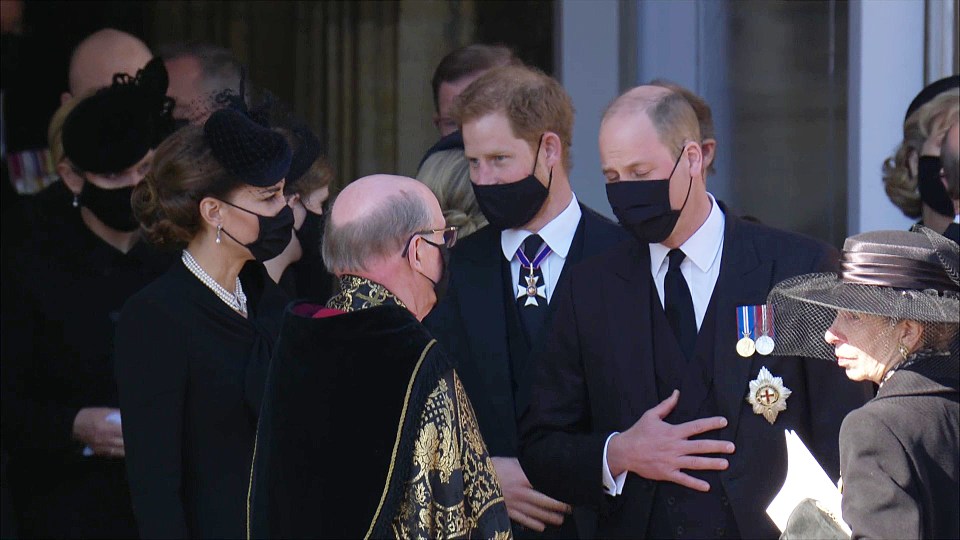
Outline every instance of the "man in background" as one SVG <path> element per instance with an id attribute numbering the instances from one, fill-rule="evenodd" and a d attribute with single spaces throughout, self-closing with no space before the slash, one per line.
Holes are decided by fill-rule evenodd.
<path id="1" fill-rule="evenodd" d="M 153 55 L 145 43 L 133 35 L 111 28 L 105 28 L 90 35 L 78 44 L 71 55 L 68 78 L 69 89 L 61 94 L 61 104 L 76 96 L 84 93 L 89 90 L 109 86 L 112 82 L 115 73 L 125 73 L 134 75 L 147 64 Z"/>
<path id="2" fill-rule="evenodd" d="M 170 79 L 168 96 L 175 100 L 174 117 L 178 122 L 202 123 L 216 108 L 213 101 L 217 93 L 227 89 L 238 89 L 241 77 L 241 64 L 229 49 L 206 43 L 175 43 L 161 46 L 158 51 L 166 66 Z"/>
<path id="3" fill-rule="evenodd" d="M 458 126 L 451 113 L 455 99 L 472 82 L 491 69 L 500 66 L 521 64 L 510 49 L 502 45 L 471 44 L 460 48 L 446 55 L 437 66 L 432 79 L 432 87 L 435 110 L 433 121 L 441 136 L 445 137 L 458 130 Z"/>

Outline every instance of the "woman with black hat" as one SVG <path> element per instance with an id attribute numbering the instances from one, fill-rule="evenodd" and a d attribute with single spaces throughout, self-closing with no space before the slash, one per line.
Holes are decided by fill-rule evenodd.
<path id="1" fill-rule="evenodd" d="M 2 329 L 3 445 L 11 454 L 9 473 L 22 537 L 128 538 L 137 535 L 124 467 L 123 428 L 113 370 L 113 341 L 118 313 L 126 299 L 163 273 L 172 261 L 141 240 L 131 207 L 131 192 L 144 176 L 157 143 L 171 124 L 172 103 L 164 96 L 168 84 L 162 62 L 157 59 L 133 77 L 118 74 L 111 86 L 79 101 L 63 122 L 62 139 L 65 159 L 58 168 L 70 193 L 56 219 L 37 220 L 13 249 L 5 246 Z"/>
<path id="2" fill-rule="evenodd" d="M 952 200 L 941 179 L 942 163 L 940 146 L 946 131 L 960 119 L 960 75 L 953 75 L 931 83 L 920 91 L 907 108 L 903 125 L 903 138 L 895 153 L 883 162 L 883 182 L 888 197 L 907 217 L 920 219 L 920 223 L 960 243 L 960 225 L 954 222 L 954 208 Z"/>
<path id="3" fill-rule="evenodd" d="M 131 492 L 141 536 L 153 538 L 234 538 L 244 536 L 245 504 L 257 420 L 267 367 L 287 298 L 267 274 L 262 262 L 276 257 L 290 241 L 293 215 L 283 196 L 284 179 L 291 163 L 291 151 L 283 136 L 253 121 L 246 112 L 231 107 L 214 112 L 203 126 L 184 126 L 157 148 L 150 174 L 134 192 L 133 207 L 150 239 L 161 245 L 180 248 L 181 259 L 163 276 L 128 301 L 120 317 L 117 336 L 117 373 Z"/>
<path id="4" fill-rule="evenodd" d="M 869 380 L 880 386 L 875 398 L 846 417 L 839 432 L 842 482 L 842 519 L 849 524 L 854 538 L 960 538 L 960 524 L 955 513 L 960 505 L 960 409 L 958 405 L 958 323 L 960 319 L 960 269 L 957 244 L 922 226 L 916 232 L 882 231 L 860 234 L 847 239 L 842 257 L 842 273 L 804 275 L 780 283 L 768 296 L 774 312 L 774 353 L 819 357 L 835 361 L 852 380 Z"/>

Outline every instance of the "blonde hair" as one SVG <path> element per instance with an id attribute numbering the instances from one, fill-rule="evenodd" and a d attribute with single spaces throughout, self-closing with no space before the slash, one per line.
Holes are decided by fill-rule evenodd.
<path id="1" fill-rule="evenodd" d="M 478 204 L 471 185 L 469 173 L 469 166 L 462 149 L 449 149 L 434 153 L 426 159 L 417 174 L 417 180 L 425 184 L 434 194 L 440 203 L 447 226 L 459 226 L 459 237 L 463 238 L 487 224 Z"/>
<path id="2" fill-rule="evenodd" d="M 47 136 L 48 147 L 50 152 L 51 158 L 54 166 L 58 165 L 65 157 L 65 153 L 63 148 L 62 135 L 63 126 L 66 119 L 70 113 L 80 102 L 96 93 L 97 89 L 94 88 L 72 97 L 58 108 L 53 115 L 48 125 Z"/>
<path id="3" fill-rule="evenodd" d="M 927 139 L 945 125 L 950 125 L 960 114 L 960 90 L 952 89 L 938 95 L 932 100 L 921 107 L 906 119 L 903 126 L 903 140 L 892 155 L 885 160 L 882 167 L 884 188 L 890 200 L 907 216 L 915 219 L 921 217 L 921 202 L 916 178 L 911 172 L 909 164 L 912 155 L 919 154 L 923 145 Z"/>

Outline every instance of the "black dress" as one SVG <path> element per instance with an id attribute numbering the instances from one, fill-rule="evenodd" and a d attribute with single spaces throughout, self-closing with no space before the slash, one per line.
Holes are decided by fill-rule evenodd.
<path id="1" fill-rule="evenodd" d="M 286 298 L 259 263 L 249 262 L 239 274 L 248 302 L 249 319 L 233 311 L 179 261 L 163 276 L 128 301 L 121 314 L 117 338 L 117 372 L 131 492 L 141 536 L 152 538 L 237 538 L 245 535 L 245 505 L 257 419 L 266 370 L 279 329 Z"/>
<path id="2" fill-rule="evenodd" d="M 840 454 L 843 483 L 842 516 L 852 529 L 853 538 L 960 538 L 960 522 L 957 517 L 957 509 L 960 505 L 960 408 L 958 404 L 958 358 L 955 354 L 944 356 L 929 356 L 899 369 L 881 386 L 875 398 L 846 417 L 840 430 Z"/>
<path id="3" fill-rule="evenodd" d="M 8 475 L 22 537 L 129 537 L 136 534 L 123 460 L 84 455 L 84 445 L 72 438 L 73 422 L 79 410 L 86 407 L 119 407 L 114 374 L 113 341 L 119 310 L 128 298 L 162 274 L 173 259 L 140 241 L 125 255 L 100 239 L 82 222 L 79 211 L 64 202 L 56 220 L 45 214 L 29 222 L 30 234 L 4 247 L 2 309 L 2 388 L 3 450 L 9 453 Z"/>

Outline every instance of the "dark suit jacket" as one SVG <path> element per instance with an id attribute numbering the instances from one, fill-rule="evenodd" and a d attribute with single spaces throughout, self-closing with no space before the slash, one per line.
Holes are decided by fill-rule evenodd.
<path id="1" fill-rule="evenodd" d="M 504 282 L 504 267 L 506 263 L 502 252 L 500 232 L 488 225 L 465 239 L 453 250 L 450 264 L 451 280 L 448 294 L 424 322 L 456 367 L 477 414 L 477 419 L 491 456 L 518 456 L 517 421 L 517 398 L 514 394 L 511 372 L 511 354 L 517 366 L 528 363 L 529 349 L 517 340 L 509 340 L 508 335 L 522 335 L 519 318 L 505 318 L 507 295 L 513 295 Z M 582 216 L 558 282 L 558 286 L 569 278 L 570 268 L 576 263 L 601 252 L 627 239 L 627 235 L 620 227 L 581 204 Z M 520 393 L 525 393 L 529 384 L 529 374 L 517 373 Z"/>
<path id="2" fill-rule="evenodd" d="M 844 484 L 842 503 L 843 518 L 851 526 L 854 538 L 959 538 L 960 534 L 957 509 L 960 504 L 960 443 L 960 409 L 958 403 L 958 359 L 955 353 L 951 356 L 926 358 L 895 372 L 880 389 L 876 398 L 844 419 L 840 434 L 841 465 Z"/>
<path id="3" fill-rule="evenodd" d="M 621 496 L 605 497 L 602 487 L 602 458 L 605 441 L 611 432 L 626 430 L 658 402 L 651 343 L 650 303 L 659 299 L 651 298 L 649 246 L 630 241 L 574 268 L 566 287 L 556 292 L 554 321 L 542 355 L 537 356 L 530 406 L 521 422 L 521 463 L 532 483 L 550 496 L 575 504 L 600 507 L 600 536 L 636 537 L 646 532 L 656 483 L 629 473 Z M 736 306 L 764 304 L 769 290 L 780 280 L 799 274 L 829 269 L 835 265 L 836 252 L 814 240 L 740 220 L 727 212 L 720 272 L 714 292 L 716 315 L 714 389 L 720 414 L 729 420 L 719 437 L 737 444 L 728 469 L 719 476 L 734 512 L 739 530 L 744 537 L 779 537 L 779 533 L 764 511 L 786 478 L 785 429 L 795 429 L 834 480 L 838 475 L 838 432 L 843 416 L 869 399 L 871 387 L 852 383 L 836 367 L 825 361 L 758 355 L 746 359 L 736 355 Z M 786 408 L 772 426 L 746 402 L 749 383 L 764 365 L 793 391 Z"/>

